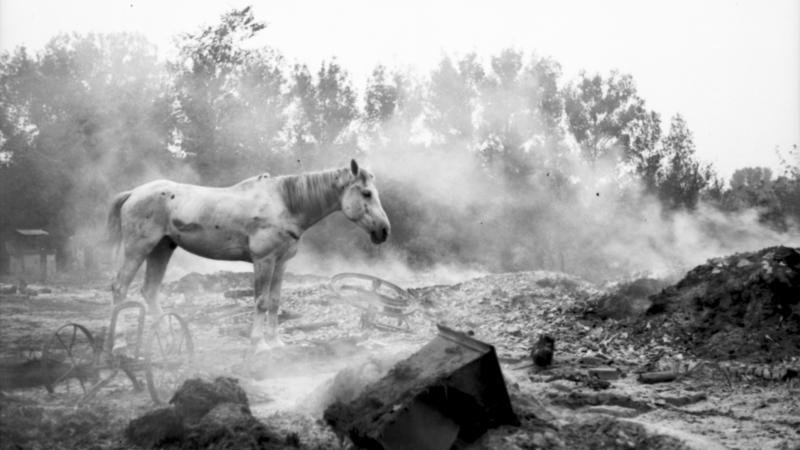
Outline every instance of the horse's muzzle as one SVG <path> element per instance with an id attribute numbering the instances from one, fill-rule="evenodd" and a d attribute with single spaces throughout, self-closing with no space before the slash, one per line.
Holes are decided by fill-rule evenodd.
<path id="1" fill-rule="evenodd" d="M 370 237 L 373 244 L 380 244 L 386 241 L 388 237 L 389 233 L 388 227 L 383 226 L 378 230 L 374 230 L 370 232 Z"/>

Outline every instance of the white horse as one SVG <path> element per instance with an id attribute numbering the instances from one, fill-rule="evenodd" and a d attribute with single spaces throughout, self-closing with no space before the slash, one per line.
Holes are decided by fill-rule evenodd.
<path id="1" fill-rule="evenodd" d="M 200 256 L 212 259 L 253 262 L 254 268 L 255 312 L 250 336 L 257 351 L 280 345 L 277 319 L 282 279 L 287 261 L 296 254 L 298 241 L 304 232 L 329 214 L 341 210 L 347 218 L 369 233 L 373 244 L 383 243 L 388 237 L 390 224 L 380 202 L 373 175 L 352 160 L 349 168 L 272 178 L 267 175 L 253 177 L 227 188 L 215 188 L 158 180 L 119 194 L 114 198 L 108 219 L 108 232 L 112 243 L 122 243 L 124 261 L 112 284 L 114 304 L 124 301 L 131 282 L 141 264 L 147 260 L 145 280 L 142 291 L 151 314 L 161 315 L 157 296 L 168 262 L 175 248 L 179 247 Z"/>

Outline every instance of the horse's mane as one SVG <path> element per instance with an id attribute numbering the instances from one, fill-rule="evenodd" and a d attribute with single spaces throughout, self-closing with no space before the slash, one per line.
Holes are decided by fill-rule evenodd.
<path id="1" fill-rule="evenodd" d="M 303 214 L 309 216 L 319 216 L 324 213 L 334 204 L 338 201 L 342 191 L 354 178 L 349 168 L 345 168 L 295 175 L 289 175 L 278 177 L 279 187 L 288 209 L 291 214 Z"/>

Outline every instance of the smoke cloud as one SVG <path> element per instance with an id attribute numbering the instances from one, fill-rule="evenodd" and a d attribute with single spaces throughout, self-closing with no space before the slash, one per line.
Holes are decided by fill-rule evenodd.
<path id="1" fill-rule="evenodd" d="M 155 58 L 154 50 L 138 36 L 57 37 L 39 56 L 42 70 L 63 59 L 79 61 L 69 78 L 76 86 L 58 86 L 60 71 L 50 74 L 48 89 L 77 89 L 77 94 L 54 98 L 47 91 L 32 92 L 66 111 L 58 124 L 44 124 L 34 110 L 25 121 L 37 125 L 34 135 L 37 148 L 66 166 L 65 220 L 73 224 L 75 246 L 94 246 L 102 232 L 108 201 L 114 194 L 159 177 L 185 182 L 225 185 L 266 171 L 276 175 L 335 165 L 345 166 L 353 156 L 377 175 L 377 186 L 394 231 L 387 245 L 372 247 L 367 236 L 337 213 L 305 234 L 298 257 L 289 266 L 290 272 L 330 274 L 343 271 L 366 271 L 395 280 L 419 280 L 419 273 L 453 282 L 485 271 L 558 270 L 597 280 L 640 274 L 664 275 L 689 268 L 711 257 L 778 244 L 800 245 L 796 225 L 781 233 L 760 223 L 758 211 L 725 213 L 702 201 L 695 210 L 666 210 L 658 199 L 648 193 L 612 144 L 605 157 L 588 163 L 570 134 L 558 104 L 563 82 L 553 61 L 534 57 L 524 65 L 521 53 L 505 52 L 485 64 L 470 56 L 453 65 L 448 58 L 428 77 L 396 73 L 393 83 L 383 77 L 385 102 L 363 114 L 345 71 L 328 63 L 326 71 L 303 74 L 308 96 L 292 97 L 296 82 L 282 57 L 266 51 L 252 54 L 271 56 L 246 70 L 234 68 L 213 87 L 216 100 L 207 104 L 218 116 L 210 136 L 228 147 L 216 153 L 197 155 L 188 150 L 203 147 L 197 137 L 210 130 L 184 136 L 179 130 L 192 131 L 191 100 L 202 97 L 202 82 L 189 89 L 174 84 L 176 75 Z M 178 252 L 166 277 L 171 279 L 189 271 L 246 270 L 248 265 L 210 262 Z M 330 140 L 322 143 L 313 138 L 315 126 Z M 186 63 L 175 66 L 182 74 L 192 73 Z M 11 151 L 11 166 L 24 153 Z M 247 65 L 258 59 L 244 57 L 237 63 Z M 4 146 L 17 138 L 4 135 Z M 331 110 L 324 109 L 330 102 L 340 102 Z M 359 100 L 374 101 L 368 92 Z"/>

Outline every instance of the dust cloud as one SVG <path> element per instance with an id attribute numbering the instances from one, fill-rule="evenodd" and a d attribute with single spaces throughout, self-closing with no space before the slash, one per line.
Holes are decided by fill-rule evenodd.
<path id="1" fill-rule="evenodd" d="M 588 163 L 568 130 L 563 112 L 555 114 L 543 107 L 546 93 L 560 92 L 564 82 L 556 77 L 547 78 L 548 61 L 534 58 L 523 69 L 509 72 L 501 63 L 518 63 L 512 52 L 475 66 L 485 87 L 448 85 L 465 81 L 459 78 L 447 79 L 441 71 L 424 78 L 416 75 L 416 98 L 399 99 L 393 115 L 375 126 L 361 114 L 343 131 L 334 148 L 320 147 L 309 157 L 293 147 L 287 129 L 297 123 L 298 99 L 268 105 L 272 112 L 253 111 L 275 119 L 275 124 L 258 125 L 260 118 L 240 112 L 222 122 L 228 134 L 238 136 L 245 151 L 228 155 L 212 181 L 219 186 L 267 171 L 275 175 L 331 166 L 330 161 L 342 168 L 353 156 L 377 175 L 377 185 L 394 231 L 387 244 L 375 248 L 365 234 L 337 214 L 305 234 L 297 258 L 287 266 L 290 272 L 329 274 L 346 271 L 365 271 L 394 280 L 454 282 L 482 273 L 527 270 L 558 270 L 597 281 L 643 274 L 663 276 L 685 270 L 715 256 L 780 244 L 799 245 L 800 239 L 796 225 L 781 233 L 759 223 L 757 211 L 726 213 L 702 201 L 695 210 L 666 210 L 658 199 L 648 194 L 612 142 L 605 158 Z M 70 176 L 69 221 L 76 223 L 75 243 L 93 246 L 102 232 L 107 202 L 116 193 L 160 177 L 190 183 L 210 182 L 196 171 L 179 140 L 168 138 L 162 127 L 175 126 L 175 118 L 139 122 L 135 130 L 125 130 L 125 123 L 103 122 L 90 145 L 97 156 L 73 162 L 78 169 Z M 169 74 L 159 62 L 146 61 L 159 72 L 149 75 L 131 69 L 130 64 L 107 65 L 111 78 L 152 77 L 139 105 L 141 114 L 175 114 L 169 105 L 150 111 L 147 107 L 164 103 L 163 93 L 172 89 L 161 79 Z M 248 271 L 249 264 L 212 262 L 177 251 L 167 273 L 167 281 L 193 271 L 208 273 L 219 270 Z M 99 92 L 85 100 L 95 111 L 106 111 L 115 106 L 107 93 Z M 274 58 L 274 80 L 291 77 L 282 57 Z M 119 59 L 114 48 L 105 56 L 110 62 Z M 134 148 L 135 142 L 145 142 L 145 147 Z M 273 139 L 264 145 L 264 135 Z"/>

